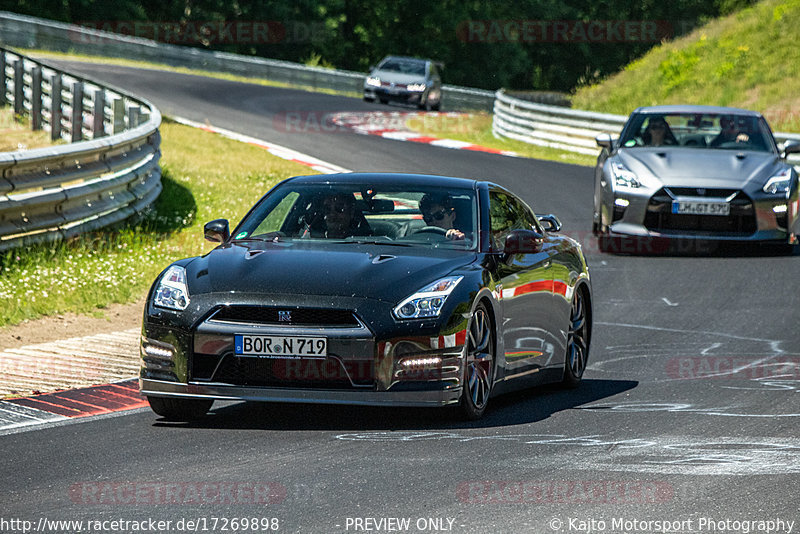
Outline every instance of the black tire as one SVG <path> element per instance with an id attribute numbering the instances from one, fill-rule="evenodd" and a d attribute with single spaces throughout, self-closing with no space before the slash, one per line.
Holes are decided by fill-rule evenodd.
<path id="1" fill-rule="evenodd" d="M 369 103 L 373 103 L 375 102 L 375 98 L 369 98 L 365 96 L 363 99 L 364 101 Z"/>
<path id="2" fill-rule="evenodd" d="M 590 341 L 590 335 L 588 309 L 589 304 L 585 294 L 579 287 L 575 289 L 571 309 L 566 351 L 563 381 L 564 386 L 571 388 L 577 387 L 580 383 L 587 364 Z"/>
<path id="3" fill-rule="evenodd" d="M 481 302 L 475 310 L 468 326 L 465 344 L 465 358 L 462 395 L 460 403 L 461 414 L 468 420 L 476 420 L 481 418 L 486 411 L 491 393 L 494 371 L 495 333 L 486 306 Z"/>
<path id="4" fill-rule="evenodd" d="M 380 103 L 385 105 L 388 104 L 388 99 L 382 98 L 380 98 Z"/>
<path id="5" fill-rule="evenodd" d="M 147 399 L 152 410 L 158 415 L 172 421 L 189 421 L 201 418 L 206 414 L 213 404 L 214 399 L 192 399 L 156 397 L 148 396 Z"/>

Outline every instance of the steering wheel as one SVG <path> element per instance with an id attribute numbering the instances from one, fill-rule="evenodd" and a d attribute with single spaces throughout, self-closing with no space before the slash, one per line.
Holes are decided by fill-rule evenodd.
<path id="1" fill-rule="evenodd" d="M 438 234 L 442 236 L 446 236 L 448 230 L 437 226 L 425 226 L 415 231 L 414 234 L 425 233 Z"/>

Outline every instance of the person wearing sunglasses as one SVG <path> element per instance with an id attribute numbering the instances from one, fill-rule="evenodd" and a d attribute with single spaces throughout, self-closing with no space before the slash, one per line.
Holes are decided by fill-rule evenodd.
<path id="1" fill-rule="evenodd" d="M 419 207 L 425 222 L 428 226 L 435 226 L 446 230 L 445 235 L 447 239 L 454 240 L 461 240 L 465 239 L 465 233 L 455 227 L 455 223 L 457 216 L 456 210 L 449 195 L 426 193 L 419 202 Z"/>
<path id="2" fill-rule="evenodd" d="M 742 119 L 738 125 L 735 117 L 729 116 L 721 116 L 719 120 L 720 128 L 720 132 L 710 143 L 710 147 L 718 147 L 723 144 L 728 143 L 746 143 L 750 141 L 750 136 L 746 130 L 746 124 Z"/>
<path id="3" fill-rule="evenodd" d="M 355 236 L 364 236 L 371 235 L 372 231 L 363 215 L 356 207 L 356 200 L 352 193 L 336 192 L 323 197 L 314 199 L 307 210 L 306 223 L 302 231 L 301 237 L 306 238 L 310 237 L 332 239 L 340 239 Z"/>

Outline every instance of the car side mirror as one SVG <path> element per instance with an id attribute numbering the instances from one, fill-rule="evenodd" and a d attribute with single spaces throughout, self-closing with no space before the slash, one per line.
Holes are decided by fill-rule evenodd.
<path id="1" fill-rule="evenodd" d="M 545 214 L 537 217 L 539 221 L 547 232 L 557 232 L 561 230 L 562 226 L 561 222 L 555 215 L 551 214 Z"/>
<path id="2" fill-rule="evenodd" d="M 800 141 L 796 140 L 788 140 L 783 144 L 782 157 L 785 159 L 789 154 L 793 154 L 800 153 Z"/>
<path id="3" fill-rule="evenodd" d="M 222 243 L 226 242 L 230 237 L 229 223 L 227 219 L 217 219 L 209 222 L 204 225 L 204 236 L 207 241 Z"/>
<path id="4" fill-rule="evenodd" d="M 541 251 L 544 243 L 544 236 L 533 230 L 518 229 L 510 232 L 505 240 L 504 253 L 507 257 L 516 254 L 526 254 L 537 253 Z"/>
<path id="5" fill-rule="evenodd" d="M 614 141 L 614 139 L 611 134 L 605 133 L 601 133 L 595 137 L 595 141 L 599 147 L 609 149 L 607 150 L 612 150 Z"/>

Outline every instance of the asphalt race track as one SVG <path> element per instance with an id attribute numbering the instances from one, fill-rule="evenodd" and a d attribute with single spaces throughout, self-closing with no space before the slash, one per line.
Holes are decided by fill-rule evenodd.
<path id="1" fill-rule="evenodd" d="M 154 102 L 166 114 L 208 123 L 289 147 L 352 170 L 433 173 L 493 180 L 520 194 L 539 213 L 557 213 L 566 231 L 584 244 L 593 280 L 595 321 L 589 365 L 583 385 L 573 392 L 550 388 L 494 399 L 485 418 L 477 423 L 458 422 L 443 411 L 425 410 L 218 403 L 208 418 L 195 424 L 166 424 L 147 409 L 0 436 L 0 481 L 3 518 L 66 520 L 170 520 L 169 533 L 200 519 L 198 531 L 225 532 L 223 520 L 265 518 L 253 532 L 276 526 L 282 532 L 715 532 L 787 532 L 800 527 L 800 352 L 798 258 L 767 250 L 734 248 L 707 254 L 704 249 L 666 255 L 601 254 L 590 236 L 592 169 L 581 167 L 406 143 L 340 131 L 287 131 L 285 113 L 292 111 L 309 114 L 387 109 L 353 99 L 144 70 L 74 63 L 71 69 L 128 89 Z"/>

